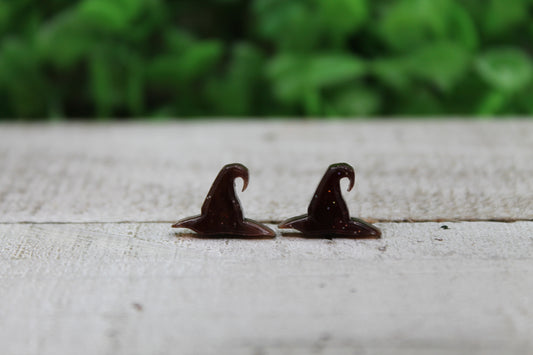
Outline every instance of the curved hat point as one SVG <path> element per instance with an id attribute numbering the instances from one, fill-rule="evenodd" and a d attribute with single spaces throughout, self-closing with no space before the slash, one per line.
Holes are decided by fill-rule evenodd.
<path id="1" fill-rule="evenodd" d="M 333 173 L 332 175 L 336 176 L 339 181 L 343 178 L 349 178 L 349 185 L 346 191 L 351 191 L 355 184 L 355 172 L 353 167 L 347 163 L 337 163 L 335 164 L 331 164 L 328 168 L 323 178 L 324 181 L 329 172 Z"/>
<path id="2" fill-rule="evenodd" d="M 227 170 L 229 175 L 235 180 L 235 179 L 240 178 L 243 180 L 243 186 L 241 191 L 243 192 L 247 189 L 249 181 L 249 169 L 242 164 L 238 163 L 234 163 L 232 164 L 228 164 L 223 167 L 222 170 Z"/>

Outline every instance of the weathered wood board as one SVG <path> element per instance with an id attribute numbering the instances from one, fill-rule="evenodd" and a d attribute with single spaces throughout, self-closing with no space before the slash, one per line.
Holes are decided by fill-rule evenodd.
<path id="1" fill-rule="evenodd" d="M 18 355 L 67 354 L 339 354 L 533 354 L 533 121 L 466 122 L 446 121 L 308 122 L 228 122 L 94 125 L 86 124 L 30 125 L 0 125 L 0 354 Z M 304 212 L 315 188 L 328 164 L 343 161 L 353 164 L 357 170 L 355 191 L 344 194 L 353 216 L 381 220 L 382 240 L 311 240 L 277 235 L 273 240 L 199 239 L 182 230 L 171 230 L 170 222 L 198 212 L 211 183 L 223 164 L 239 161 L 250 168 L 250 186 L 240 197 L 247 217 L 273 222 Z M 390 223 L 414 220 L 447 221 L 420 223 Z M 513 223 L 489 222 L 485 220 L 519 220 Z"/>
<path id="2" fill-rule="evenodd" d="M 345 195 L 353 215 L 381 220 L 490 219 L 533 219 L 533 121 L 464 122 L 460 121 L 298 122 L 283 121 L 265 122 L 238 122 L 212 121 L 201 124 L 173 123 L 162 124 L 66 125 L 0 125 L 0 222 L 119 221 L 171 221 L 197 212 L 218 170 L 226 163 L 241 162 L 250 168 L 250 186 L 240 197 L 248 217 L 264 221 L 276 221 L 303 212 L 328 164 L 345 161 L 356 167 L 356 190 Z"/>
<path id="3" fill-rule="evenodd" d="M 176 233 L 165 223 L 49 224 L 0 224 L 0 353 L 9 354 L 218 354 L 532 354 L 533 348 L 533 223 L 446 222 L 449 229 L 441 229 L 442 223 L 380 223 L 385 236 L 379 240 L 317 240 L 278 236 L 269 240 L 197 239 L 180 230 Z"/>

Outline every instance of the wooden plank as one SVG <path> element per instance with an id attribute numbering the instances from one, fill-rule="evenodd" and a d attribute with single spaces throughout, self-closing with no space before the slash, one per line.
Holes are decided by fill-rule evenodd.
<path id="1" fill-rule="evenodd" d="M 533 121 L 464 122 L 456 121 L 300 122 L 283 121 L 266 122 L 210 122 L 205 123 L 125 124 L 101 125 L 0 125 L 0 222 L 121 221 L 170 221 L 197 213 L 213 179 L 225 163 L 242 162 L 251 169 L 250 189 L 240 194 L 247 216 L 264 221 L 276 221 L 305 211 L 308 202 L 327 165 L 344 160 L 356 166 L 356 191 L 345 195 L 354 216 L 384 220 L 487 219 L 533 219 Z"/>
<path id="2" fill-rule="evenodd" d="M 0 354 L 11 354 L 242 354 L 525 354 L 533 352 L 533 222 L 499 223 L 472 222 L 468 223 L 445 223 L 450 229 L 442 229 L 440 223 L 380 223 L 384 236 L 381 240 L 312 240 L 282 237 L 266 240 L 196 239 L 181 230 L 177 235 L 166 223 L 48 224 L 0 224 Z"/>

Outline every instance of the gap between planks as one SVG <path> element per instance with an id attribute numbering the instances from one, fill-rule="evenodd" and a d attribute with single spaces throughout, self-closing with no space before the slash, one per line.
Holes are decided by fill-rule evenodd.
<path id="1" fill-rule="evenodd" d="M 456 219 L 377 219 L 365 218 L 363 220 L 369 223 L 443 223 L 480 222 L 510 223 L 521 222 L 533 222 L 533 219 L 511 218 L 478 218 Z M 147 224 L 151 223 L 162 224 L 174 224 L 179 218 L 175 220 L 128 220 L 106 221 L 100 221 L 96 220 L 88 221 L 31 221 L 27 220 L 23 221 L 0 221 L 0 225 L 29 224 L 99 224 Z M 280 224 L 283 220 L 256 220 L 257 222 L 265 224 L 271 224 L 275 225 Z"/>

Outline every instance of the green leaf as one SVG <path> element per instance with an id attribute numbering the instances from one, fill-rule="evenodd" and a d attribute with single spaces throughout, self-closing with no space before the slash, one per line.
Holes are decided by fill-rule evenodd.
<path id="1" fill-rule="evenodd" d="M 136 116 L 140 116 L 144 108 L 144 91 L 145 77 L 143 60 L 136 54 L 131 53 L 127 62 L 127 78 L 124 84 L 126 85 L 125 92 L 126 101 L 130 114 Z"/>
<path id="2" fill-rule="evenodd" d="M 479 38 L 474 20 L 471 15 L 467 12 L 463 6 L 455 2 L 450 9 L 451 12 L 450 17 L 449 30 L 450 36 L 448 37 L 469 50 L 475 50 L 479 45 Z"/>
<path id="3" fill-rule="evenodd" d="M 193 42 L 181 51 L 174 53 L 161 54 L 153 60 L 148 69 L 149 77 L 156 82 L 170 84 L 174 86 L 182 86 L 186 85 L 195 79 L 207 73 L 218 61 L 222 53 L 222 45 L 217 41 L 208 41 Z"/>
<path id="4" fill-rule="evenodd" d="M 483 20 L 484 29 L 490 36 L 499 36 L 504 34 L 510 29 L 522 23 L 527 23 L 530 18 L 529 11 L 531 6 L 528 0 L 487 0 L 485 8 L 484 21 Z"/>
<path id="5" fill-rule="evenodd" d="M 220 42 L 208 40 L 209 41 L 202 41 L 195 44 L 188 48 L 181 56 L 177 64 L 184 78 L 189 79 L 194 77 L 202 73 L 204 73 L 214 65 L 222 54 L 222 46 Z"/>
<path id="6" fill-rule="evenodd" d="M 359 77 L 365 74 L 367 70 L 366 64 L 361 60 L 353 56 L 347 55 L 333 54 L 331 55 L 322 55 L 313 57 L 309 62 L 307 81 L 309 85 L 321 88 L 336 84 Z"/>
<path id="7" fill-rule="evenodd" d="M 279 99 L 285 102 L 295 102 L 302 98 L 302 92 L 305 88 L 305 79 L 302 75 L 302 69 L 303 63 L 306 59 L 287 54 L 278 56 L 271 60 L 267 68 L 267 73 L 272 82 L 275 93 Z"/>
<path id="8" fill-rule="evenodd" d="M 334 38 L 348 34 L 353 32 L 360 28 L 367 19 L 369 10 L 366 0 L 327 0 L 329 1 L 318 0 L 317 2 L 318 8 L 317 13 L 322 19 L 322 23 L 325 29 L 333 34 Z"/>
<path id="9" fill-rule="evenodd" d="M 95 40 L 85 32 L 84 28 L 77 13 L 73 11 L 66 11 L 49 22 L 37 35 L 37 47 L 41 56 L 61 69 L 68 70 L 75 64 L 90 53 L 95 44 Z"/>
<path id="10" fill-rule="evenodd" d="M 416 51 L 407 57 L 405 64 L 408 71 L 412 76 L 432 83 L 444 91 L 448 91 L 458 82 L 468 69 L 470 64 L 471 56 L 469 52 L 455 43 L 447 42 L 429 44 Z"/>
<path id="11" fill-rule="evenodd" d="M 375 76 L 391 87 L 397 90 L 404 91 L 410 89 L 415 80 L 431 84 L 446 92 L 450 91 L 461 79 L 470 67 L 471 60 L 471 56 L 470 52 L 456 43 L 448 42 L 439 42 L 426 45 L 406 55 L 396 58 L 376 60 L 372 65 L 372 71 Z"/>
<path id="12" fill-rule="evenodd" d="M 486 116 L 490 115 L 491 116 L 499 113 L 509 100 L 509 96 L 505 92 L 499 91 L 491 91 L 482 101 L 478 108 L 477 113 L 479 115 Z"/>
<path id="13" fill-rule="evenodd" d="M 123 29 L 126 27 L 128 19 L 125 12 L 121 11 L 120 7 L 116 5 L 113 1 L 95 0 L 86 0 L 81 3 L 78 11 L 82 18 L 91 24 L 107 30 L 116 31 Z"/>
<path id="14" fill-rule="evenodd" d="M 90 58 L 90 67 L 89 65 L 91 92 L 96 109 L 97 116 L 101 118 L 108 118 L 111 116 L 114 103 L 116 99 L 116 94 L 112 79 L 113 75 L 113 69 L 108 57 L 101 51 L 96 50 Z"/>
<path id="15" fill-rule="evenodd" d="M 233 50 L 231 61 L 228 69 L 224 77 L 212 79 L 209 84 L 208 89 L 209 98 L 214 106 L 215 112 L 221 115 L 228 115 L 237 116 L 250 115 L 254 113 L 254 101 L 257 101 L 257 97 L 266 94 L 260 86 L 262 82 L 262 72 L 264 61 L 263 55 L 253 46 L 246 44 L 241 44 L 236 46 Z"/>
<path id="16" fill-rule="evenodd" d="M 393 111 L 395 115 L 406 116 L 422 116 L 443 114 L 446 111 L 442 103 L 431 90 L 421 87 L 417 87 L 412 90 L 407 91 L 398 95 L 395 99 Z"/>
<path id="17" fill-rule="evenodd" d="M 295 101 L 302 100 L 302 96 L 304 92 L 311 91 L 335 85 L 355 79 L 360 77 L 367 72 L 366 64 L 358 58 L 350 55 L 338 55 L 334 54 L 328 55 L 323 54 L 311 57 L 303 57 L 291 55 L 282 55 L 273 59 L 268 69 L 268 73 L 273 82 L 275 91 L 280 98 L 285 101 Z"/>
<path id="18" fill-rule="evenodd" d="M 451 0 L 404 0 L 392 2 L 387 8 L 381 20 L 378 24 L 378 30 L 385 42 L 391 48 L 399 52 L 406 52 L 431 43 L 435 41 L 451 41 L 471 50 L 476 48 L 479 42 L 475 23 L 470 15 L 461 4 Z"/>
<path id="19" fill-rule="evenodd" d="M 164 42 L 166 47 L 169 52 L 176 53 L 180 53 L 186 50 L 191 46 L 195 45 L 195 40 L 192 35 L 184 31 L 176 29 L 165 31 L 164 36 Z"/>
<path id="20" fill-rule="evenodd" d="M 381 105 L 381 98 L 378 92 L 370 88 L 360 87 L 355 87 L 345 89 L 338 93 L 332 100 L 328 101 L 327 106 L 328 107 L 327 112 L 328 116 L 334 116 L 355 117 L 368 116 L 377 113 Z"/>
<path id="21" fill-rule="evenodd" d="M 292 1 L 280 0 L 255 0 L 252 6 L 257 19 L 255 26 L 257 32 L 260 36 L 273 42 L 278 48 L 293 51 L 306 51 L 314 47 L 318 43 L 321 32 L 320 19 L 317 10 L 312 8 L 313 2 L 306 0 L 296 0 Z"/>
<path id="22" fill-rule="evenodd" d="M 530 58 L 523 52 L 517 49 L 511 48 L 492 49 L 479 57 L 476 63 L 476 68 L 478 73 L 482 79 L 494 88 L 500 90 L 510 92 L 518 91 L 531 82 L 533 75 L 533 66 Z"/>
<path id="23" fill-rule="evenodd" d="M 334 54 L 324 54 L 311 57 L 304 57 L 287 54 L 274 58 L 268 68 L 268 74 L 272 82 L 275 95 L 283 102 L 301 105 L 306 113 L 310 115 L 318 115 L 323 114 L 321 90 L 332 87 L 355 80 L 367 73 L 367 66 L 363 61 L 356 57 L 348 55 Z"/>
<path id="24" fill-rule="evenodd" d="M 531 97 L 530 93 L 533 92 L 533 85 L 530 85 L 524 89 L 517 98 L 517 101 L 523 112 L 528 115 L 533 116 L 533 100 L 531 100 Z"/>
<path id="25" fill-rule="evenodd" d="M 405 0 L 399 1 L 391 2 L 389 7 L 384 12 L 384 16 L 378 24 L 380 33 L 384 41 L 388 44 L 390 48 L 400 51 L 405 51 L 431 40 L 441 39 L 445 38 L 448 32 L 448 26 L 450 7 L 451 2 L 448 0 Z"/>
<path id="26" fill-rule="evenodd" d="M 10 7 L 7 2 L 2 1 L 1 3 L 0 1 L 0 35 L 4 32 L 9 23 L 10 15 Z"/>
<path id="27" fill-rule="evenodd" d="M 143 5 L 144 0 L 115 0 L 111 1 L 105 0 L 85 0 L 79 4 L 78 11 L 81 17 L 86 21 L 104 30 L 117 31 L 121 31 L 127 29 L 130 22 L 138 15 L 139 15 Z"/>
<path id="28" fill-rule="evenodd" d="M 0 46 L 0 78 L 0 91 L 6 90 L 10 108 L 13 110 L 13 116 L 20 118 L 27 117 L 38 117 L 43 112 L 47 112 L 47 96 L 50 91 L 41 70 L 34 48 L 16 39 L 5 39 Z"/>
<path id="29" fill-rule="evenodd" d="M 405 65 L 404 60 L 397 58 L 376 59 L 372 62 L 370 67 L 373 75 L 379 80 L 391 88 L 402 91 L 408 89 L 411 83 L 410 77 Z"/>

